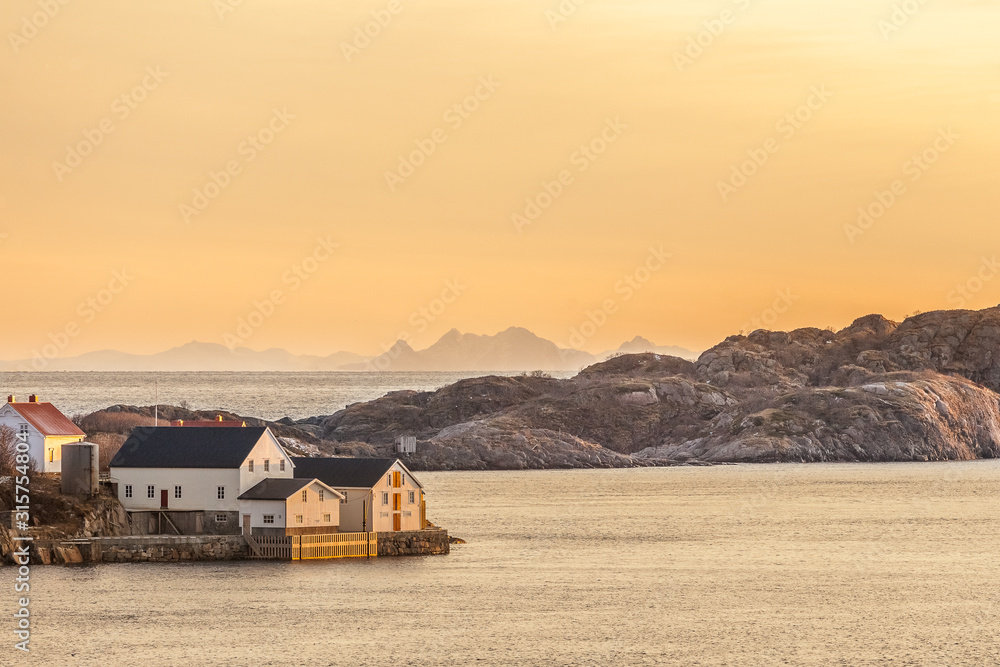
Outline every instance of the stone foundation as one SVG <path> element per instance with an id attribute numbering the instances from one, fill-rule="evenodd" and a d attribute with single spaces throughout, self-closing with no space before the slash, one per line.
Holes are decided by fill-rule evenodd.
<path id="1" fill-rule="evenodd" d="M 442 555 L 450 553 L 450 543 L 447 530 L 441 529 L 434 530 L 391 532 L 383 532 L 377 533 L 378 547 L 378 556 Z"/>
<path id="2" fill-rule="evenodd" d="M 142 536 L 97 538 L 56 542 L 40 541 L 34 544 L 34 561 L 44 564 L 59 563 L 128 562 L 170 562 L 216 560 L 236 560 L 248 558 L 248 547 L 242 536 L 159 536 Z"/>
<path id="3" fill-rule="evenodd" d="M 100 562 L 164 562 L 242 560 L 249 558 L 249 547 L 241 535 L 156 536 L 125 536 L 53 541 L 39 540 L 31 543 L 32 563 L 47 564 L 95 563 Z M 378 557 L 449 554 L 450 548 L 448 532 L 442 529 L 435 530 L 377 533 Z"/>

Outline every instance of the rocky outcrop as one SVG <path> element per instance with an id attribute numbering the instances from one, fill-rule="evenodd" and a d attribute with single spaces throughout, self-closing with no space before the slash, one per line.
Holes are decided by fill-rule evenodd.
<path id="1" fill-rule="evenodd" d="M 434 392 L 397 392 L 375 401 L 353 406 L 317 421 L 324 439 L 370 447 L 381 455 L 389 454 L 393 437 L 404 433 L 418 436 L 418 453 L 409 462 L 417 469 L 454 469 L 617 466 L 687 462 L 788 461 L 895 461 L 993 458 L 1000 448 L 1000 307 L 979 311 L 942 311 L 914 316 L 899 324 L 876 314 L 863 317 L 840 331 L 805 328 L 788 332 L 756 331 L 746 336 L 733 336 L 702 354 L 696 362 L 655 354 L 624 355 L 590 366 L 568 381 L 541 377 L 488 377 L 463 381 Z"/>

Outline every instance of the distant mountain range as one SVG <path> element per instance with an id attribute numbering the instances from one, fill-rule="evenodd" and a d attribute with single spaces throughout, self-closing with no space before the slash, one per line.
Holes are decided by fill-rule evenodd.
<path id="1" fill-rule="evenodd" d="M 523 328 L 512 327 L 494 335 L 465 334 L 453 329 L 428 348 L 417 351 L 401 340 L 386 352 L 376 357 L 368 357 L 350 352 L 340 352 L 326 356 L 296 355 L 279 348 L 258 351 L 247 348 L 230 349 L 222 344 L 193 342 L 151 355 L 140 355 L 108 350 L 88 353 L 72 357 L 38 360 L 26 359 L 0 362 L 0 370 L 93 371 L 318 371 L 341 370 L 398 371 L 575 371 L 619 353 L 653 352 L 692 359 L 698 354 L 677 346 L 658 346 L 639 336 L 617 348 L 595 355 L 579 350 L 561 348 Z"/>

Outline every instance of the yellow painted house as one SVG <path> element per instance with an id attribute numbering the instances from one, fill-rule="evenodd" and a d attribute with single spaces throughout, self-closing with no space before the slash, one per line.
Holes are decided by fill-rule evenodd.
<path id="1" fill-rule="evenodd" d="M 8 426 L 16 433 L 18 438 L 28 443 L 30 456 L 40 473 L 61 473 L 62 445 L 84 441 L 85 433 L 80 429 L 51 403 L 39 401 L 37 395 L 32 394 L 27 402 L 17 402 L 14 395 L 9 395 L 7 403 L 0 408 L 0 426 Z"/>

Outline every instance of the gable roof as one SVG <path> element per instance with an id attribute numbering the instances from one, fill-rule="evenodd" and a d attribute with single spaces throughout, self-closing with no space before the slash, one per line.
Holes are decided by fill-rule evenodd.
<path id="1" fill-rule="evenodd" d="M 84 432 L 80 429 L 51 403 L 47 402 L 7 402 L 9 406 L 17 412 L 36 429 L 45 436 L 85 436 Z"/>
<path id="2" fill-rule="evenodd" d="M 398 459 L 352 458 L 318 458 L 292 457 L 295 477 L 308 478 L 317 478 L 331 487 L 370 488 L 378 484 L 387 471 L 398 462 Z M 414 476 L 400 463 L 416 484 L 421 486 Z"/>
<path id="3" fill-rule="evenodd" d="M 320 480 L 313 478 L 309 479 L 303 478 L 266 478 L 237 498 L 241 500 L 285 500 L 304 488 L 315 482 L 327 489 L 338 498 L 343 498 L 342 494 L 329 487 Z"/>
<path id="4" fill-rule="evenodd" d="M 239 468 L 266 431 L 267 427 L 227 428 L 201 427 L 136 427 L 110 463 L 110 467 L 155 468 Z"/>

